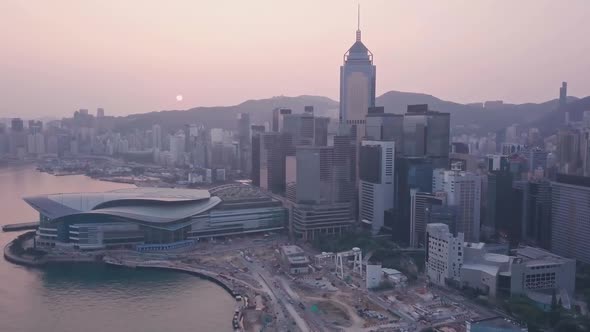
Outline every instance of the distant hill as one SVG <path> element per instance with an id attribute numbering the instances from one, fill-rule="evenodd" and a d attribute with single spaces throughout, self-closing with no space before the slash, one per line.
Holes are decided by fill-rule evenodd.
<path id="1" fill-rule="evenodd" d="M 157 123 L 162 124 L 166 130 L 173 130 L 189 123 L 202 123 L 209 127 L 215 127 L 231 129 L 235 128 L 237 114 L 241 112 L 251 113 L 252 123 L 263 123 L 271 120 L 271 110 L 277 107 L 291 108 L 296 113 L 301 113 L 305 105 L 314 105 L 316 115 L 327 116 L 337 118 L 338 112 L 338 102 L 326 97 L 304 95 L 295 97 L 278 96 L 266 99 L 248 100 L 240 104 L 232 106 L 204 107 L 197 107 L 186 110 L 173 110 L 130 115 L 126 117 L 117 118 L 115 128 L 123 131 L 131 129 L 146 129 Z M 394 91 L 390 91 L 376 98 L 376 104 L 385 107 L 385 112 L 403 114 L 409 104 L 429 104 L 430 109 L 450 113 L 455 133 L 468 132 L 478 132 L 483 133 L 497 130 L 515 123 L 524 124 L 537 124 L 558 108 L 558 100 L 554 99 L 543 103 L 505 104 L 500 108 L 491 110 L 444 100 L 426 94 Z M 570 96 L 570 104 L 576 103 L 578 99 Z"/>
<path id="2" fill-rule="evenodd" d="M 430 109 L 443 112 L 447 112 L 451 114 L 451 121 L 456 133 L 461 131 L 460 127 L 465 127 L 467 132 L 471 132 L 478 131 L 483 133 L 497 130 L 515 123 L 523 124 L 527 124 L 539 119 L 557 108 L 559 103 L 557 99 L 538 104 L 531 103 L 519 104 L 505 104 L 500 108 L 492 110 L 443 100 L 433 96 L 425 94 L 394 91 L 391 91 L 377 97 L 376 104 L 385 107 L 386 112 L 402 114 L 406 111 L 407 105 L 412 104 L 428 104 Z M 578 100 L 574 97 L 570 97 L 570 100 Z"/>
<path id="3" fill-rule="evenodd" d="M 280 96 L 267 99 L 255 100 L 248 100 L 238 105 L 230 106 L 208 107 L 197 107 L 186 110 L 173 110 L 130 115 L 126 117 L 119 118 L 116 129 L 123 130 L 135 128 L 142 129 L 146 129 L 157 123 L 161 124 L 167 129 L 181 128 L 185 124 L 200 123 L 212 128 L 220 128 L 235 129 L 237 114 L 243 112 L 250 113 L 252 123 L 263 123 L 271 119 L 271 110 L 278 107 L 290 108 L 296 113 L 302 112 L 305 105 L 313 105 L 315 109 L 315 113 L 321 115 L 328 114 L 332 110 L 338 110 L 338 102 L 332 100 L 326 97 L 316 96 L 304 96 L 292 97 Z"/>
<path id="4" fill-rule="evenodd" d="M 545 114 L 540 118 L 535 120 L 531 125 L 540 129 L 541 133 L 547 136 L 552 134 L 565 123 L 565 113 L 569 111 L 569 117 L 571 121 L 578 121 L 582 120 L 584 111 L 590 111 L 590 96 L 572 101 L 569 101 L 565 107 L 561 109 L 557 108 Z"/>

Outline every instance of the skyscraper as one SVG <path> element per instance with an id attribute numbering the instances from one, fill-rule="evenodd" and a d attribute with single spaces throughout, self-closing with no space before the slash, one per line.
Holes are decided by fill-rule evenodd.
<path id="1" fill-rule="evenodd" d="M 457 233 L 464 233 L 466 241 L 473 242 L 479 242 L 480 228 L 481 181 L 481 176 L 472 173 L 453 170 L 436 169 L 433 173 L 433 192 L 445 192 L 447 196 L 447 204 L 450 206 L 457 206 Z"/>
<path id="2" fill-rule="evenodd" d="M 563 128 L 558 131 L 557 136 L 557 152 L 560 172 L 567 174 L 576 174 L 580 161 L 580 135 L 578 131 L 572 128 Z"/>
<path id="3" fill-rule="evenodd" d="M 522 223 L 522 234 L 524 239 L 528 242 L 532 243 L 550 251 L 551 247 L 551 183 L 545 180 L 538 181 L 530 181 L 525 184 L 523 192 Z"/>
<path id="4" fill-rule="evenodd" d="M 96 116 L 97 118 L 101 118 L 105 116 L 105 113 L 103 108 L 97 108 Z"/>
<path id="5" fill-rule="evenodd" d="M 276 194 L 285 195 L 286 185 L 286 157 L 290 150 L 292 145 L 290 135 L 285 133 L 267 132 L 254 135 L 257 137 L 253 140 L 253 144 L 259 144 L 253 155 L 258 156 L 259 162 L 253 161 L 253 165 L 257 166 L 260 175 L 253 177 L 255 185 L 257 182 L 261 188 L 268 190 Z"/>
<path id="6" fill-rule="evenodd" d="M 590 209 L 590 178 L 585 177 L 561 174 L 557 174 L 556 181 L 551 183 L 551 200 L 552 204 L 551 209 L 551 250 L 559 255 L 579 260 L 585 263 L 590 263 L 590 250 L 588 250 L 588 244 L 590 241 Z"/>
<path id="7" fill-rule="evenodd" d="M 562 85 L 559 90 L 559 105 L 560 107 L 564 107 L 567 103 L 567 82 L 562 82 Z"/>
<path id="8" fill-rule="evenodd" d="M 170 136 L 170 153 L 172 160 L 170 161 L 174 164 L 178 165 L 184 163 L 184 158 L 183 158 L 185 150 L 185 137 L 183 133 L 179 132 L 179 133 Z"/>
<path id="9" fill-rule="evenodd" d="M 490 235 L 497 233 L 506 237 L 512 243 L 518 243 L 521 238 L 522 232 L 522 192 L 513 186 L 513 181 L 514 177 L 512 172 L 506 171 L 493 171 L 488 174 L 487 193 L 486 199 L 487 203 L 486 212 L 485 224 L 482 225 L 483 233 Z"/>
<path id="10" fill-rule="evenodd" d="M 156 124 L 155 123 L 152 127 L 152 145 L 154 149 L 161 150 L 162 148 L 162 130 L 160 125 Z"/>
<path id="11" fill-rule="evenodd" d="M 283 120 L 283 126 L 281 132 L 290 133 L 293 139 L 293 144 L 296 146 L 308 146 L 314 144 L 314 123 L 315 121 L 313 113 L 305 112 L 301 114 L 292 114 L 284 115 Z"/>
<path id="12" fill-rule="evenodd" d="M 415 247 L 419 247 L 425 244 L 425 236 L 426 226 L 428 222 L 430 210 L 431 210 L 432 206 L 440 206 L 444 203 L 443 195 L 436 196 L 436 194 L 420 192 L 415 188 L 410 191 L 411 202 L 410 229 L 410 246 Z"/>
<path id="13" fill-rule="evenodd" d="M 292 114 L 292 110 L 291 109 L 281 108 L 274 108 L 272 112 L 272 119 L 271 130 L 269 131 L 276 132 L 281 132 L 283 128 L 283 124 L 284 118 L 287 115 Z"/>
<path id="14" fill-rule="evenodd" d="M 383 140 L 394 141 L 396 145 L 396 155 L 402 153 L 403 141 L 403 115 L 384 112 L 384 107 L 370 107 L 366 117 L 365 138 L 375 140 Z"/>
<path id="15" fill-rule="evenodd" d="M 345 188 L 350 188 L 346 184 L 351 181 L 345 177 L 338 182 L 338 177 L 342 175 L 340 167 L 336 167 L 335 163 L 343 163 L 342 156 L 336 157 L 337 147 L 313 146 L 299 146 L 296 153 L 297 157 L 296 198 L 292 208 L 290 227 L 297 237 L 312 241 L 322 234 L 339 234 L 350 227 L 354 223 L 352 205 L 351 200 L 343 200 L 348 193 Z"/>
<path id="16" fill-rule="evenodd" d="M 356 127 L 357 141 L 364 135 L 364 123 L 368 108 L 375 106 L 376 76 L 376 68 L 373 64 L 373 55 L 361 41 L 360 20 L 360 8 L 355 42 L 344 55 L 344 62 L 340 69 L 340 105 L 339 118 L 340 122 Z"/>
<path id="17" fill-rule="evenodd" d="M 14 132 L 22 132 L 24 129 L 24 124 L 22 119 L 18 118 L 13 118 L 11 121 L 11 131 Z"/>
<path id="18" fill-rule="evenodd" d="M 251 155 L 252 151 L 251 140 L 251 136 L 250 132 L 251 128 L 250 115 L 247 113 L 239 113 L 237 119 L 237 139 L 239 148 L 238 152 L 239 158 L 239 167 L 241 171 L 247 173 L 247 174 L 251 173 Z"/>
<path id="19" fill-rule="evenodd" d="M 360 149 L 359 174 L 360 179 L 359 186 L 359 215 L 362 222 L 370 225 L 371 231 L 374 235 L 378 234 L 384 225 L 384 219 L 385 211 L 393 208 L 394 200 L 394 166 L 395 142 L 391 141 L 384 141 L 362 140 Z"/>
<path id="20" fill-rule="evenodd" d="M 420 157 L 425 156 L 431 158 L 435 167 L 440 168 L 447 168 L 449 164 L 450 136 L 450 114 L 428 110 L 428 105 L 424 104 L 422 105 L 408 105 L 407 112 L 404 117 L 403 122 L 403 155 L 411 157 Z"/>
<path id="21" fill-rule="evenodd" d="M 314 145 L 319 146 L 328 146 L 328 129 L 330 118 L 326 117 L 315 117 L 314 126 Z"/>
<path id="22" fill-rule="evenodd" d="M 300 114 L 287 114 L 283 115 L 283 123 L 281 132 L 288 133 L 292 136 L 294 146 L 308 146 L 312 145 L 323 146 L 327 146 L 328 128 L 329 118 L 323 117 L 315 117 L 313 113 L 308 110 Z"/>

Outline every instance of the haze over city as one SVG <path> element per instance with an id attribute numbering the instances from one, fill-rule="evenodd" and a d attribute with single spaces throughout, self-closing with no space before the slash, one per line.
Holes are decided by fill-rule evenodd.
<path id="1" fill-rule="evenodd" d="M 0 38 L 2 45 L 0 68 L 0 117 L 65 116 L 80 108 L 104 107 L 112 116 L 171 109 L 184 109 L 196 106 L 234 105 L 249 99 L 257 99 L 280 95 L 319 95 L 338 100 L 338 68 L 342 63 L 342 56 L 353 41 L 356 28 L 357 1 L 347 1 L 181 1 L 34 1 L 3 0 L 0 4 Z M 499 99 L 509 102 L 539 102 L 554 99 L 556 82 L 569 81 L 569 95 L 584 97 L 590 90 L 590 68 L 588 39 L 590 8 L 585 0 L 559 1 L 384 1 L 361 1 L 363 40 L 375 55 L 374 63 L 377 67 L 377 95 L 392 90 L 428 93 L 444 99 L 463 103 Z"/>

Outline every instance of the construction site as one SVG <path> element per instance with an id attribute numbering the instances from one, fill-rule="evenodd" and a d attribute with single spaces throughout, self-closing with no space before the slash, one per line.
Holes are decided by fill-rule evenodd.
<path id="1" fill-rule="evenodd" d="M 287 238 L 277 234 L 257 236 L 202 242 L 189 250 L 173 253 L 132 254 L 128 252 L 113 256 L 120 260 L 153 261 L 162 260 L 172 267 L 183 267 L 207 271 L 230 287 L 236 295 L 235 330 L 251 331 L 418 331 L 426 327 L 440 327 L 447 331 L 465 331 L 465 321 L 490 317 L 495 314 L 474 304 L 466 303 L 460 295 L 451 293 L 447 290 L 429 287 L 423 278 L 410 280 L 401 272 L 370 260 L 371 253 L 364 255 L 360 247 L 340 252 L 318 252 L 304 245 L 298 246 L 288 242 Z"/>

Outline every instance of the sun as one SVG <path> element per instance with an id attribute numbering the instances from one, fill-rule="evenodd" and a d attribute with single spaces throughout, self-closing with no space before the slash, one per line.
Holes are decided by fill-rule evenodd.
<path id="1" fill-rule="evenodd" d="M 183 100 L 183 96 L 179 94 L 179 95 L 176 96 L 176 100 L 180 102 L 181 101 Z"/>

